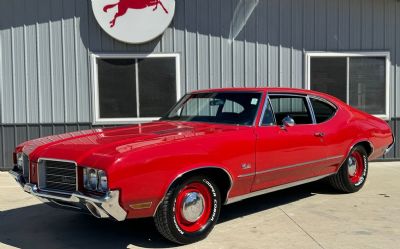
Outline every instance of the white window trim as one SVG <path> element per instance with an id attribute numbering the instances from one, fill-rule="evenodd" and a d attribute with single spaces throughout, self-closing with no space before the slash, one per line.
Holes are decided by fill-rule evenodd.
<path id="1" fill-rule="evenodd" d="M 176 90 L 177 102 L 181 97 L 180 67 L 180 54 L 176 53 L 149 54 L 122 53 L 92 53 L 90 57 L 91 61 L 92 89 L 92 96 L 93 124 L 96 125 L 119 124 L 130 124 L 135 123 L 148 122 L 156 120 L 161 117 L 141 118 L 100 118 L 99 94 L 98 81 L 98 69 L 97 60 L 98 58 L 105 59 L 131 59 L 154 58 L 175 58 L 176 65 Z M 137 98 L 139 93 L 137 90 Z"/>
<path id="2" fill-rule="evenodd" d="M 311 89 L 311 81 L 310 83 L 311 75 L 310 63 L 312 57 L 372 57 L 385 57 L 386 61 L 385 91 L 386 95 L 385 114 L 379 115 L 373 115 L 380 118 L 386 120 L 390 120 L 390 69 L 391 65 L 390 60 L 390 51 L 365 51 L 345 52 L 332 52 L 314 51 L 311 52 L 305 52 L 305 77 L 306 89 Z M 347 81 L 346 86 L 349 87 L 349 76 L 347 72 Z M 346 92 L 347 96 L 347 104 L 349 100 L 349 93 L 347 88 Z M 347 62 L 347 67 L 349 64 Z M 349 68 L 347 68 L 348 72 Z"/>

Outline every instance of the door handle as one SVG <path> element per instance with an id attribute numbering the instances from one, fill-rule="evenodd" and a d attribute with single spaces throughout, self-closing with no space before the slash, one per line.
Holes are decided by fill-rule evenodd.
<path id="1" fill-rule="evenodd" d="M 314 135 L 317 137 L 323 137 L 326 135 L 322 132 L 316 132 Z"/>

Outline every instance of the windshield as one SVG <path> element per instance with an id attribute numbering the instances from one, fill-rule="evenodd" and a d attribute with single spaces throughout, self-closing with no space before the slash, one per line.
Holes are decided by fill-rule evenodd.
<path id="1" fill-rule="evenodd" d="M 249 125 L 253 125 L 261 98 L 262 94 L 257 92 L 214 92 L 210 93 L 201 93 L 189 94 L 182 98 L 174 108 L 164 117 L 160 120 L 196 121 L 199 122 L 206 122 L 226 124 Z"/>

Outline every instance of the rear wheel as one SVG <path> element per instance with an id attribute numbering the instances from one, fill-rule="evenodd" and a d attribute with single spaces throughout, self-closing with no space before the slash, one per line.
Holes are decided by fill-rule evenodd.
<path id="1" fill-rule="evenodd" d="M 355 146 L 351 151 L 349 155 L 337 173 L 329 178 L 331 185 L 338 190 L 348 193 L 351 193 L 359 191 L 365 183 L 367 177 L 368 171 L 368 155 L 364 147 L 360 146 Z"/>
<path id="2" fill-rule="evenodd" d="M 157 229 L 167 239 L 176 243 L 185 244 L 196 242 L 205 238 L 212 230 L 218 219 L 221 205 L 221 199 L 219 190 L 214 182 L 210 178 L 203 176 L 194 176 L 170 188 L 158 209 L 154 218 Z"/>

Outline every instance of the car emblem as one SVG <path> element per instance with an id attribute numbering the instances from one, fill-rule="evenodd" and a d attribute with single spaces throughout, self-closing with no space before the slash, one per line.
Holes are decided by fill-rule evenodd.
<path id="1" fill-rule="evenodd" d="M 62 176 L 61 182 L 62 181 L 63 183 L 74 184 L 75 184 L 75 179 L 65 176 Z"/>
<path id="2" fill-rule="evenodd" d="M 251 164 L 249 163 L 243 163 L 241 166 L 243 170 L 250 169 L 251 168 Z"/>

